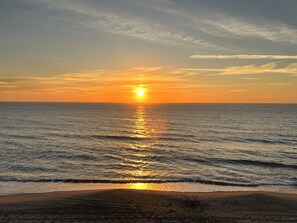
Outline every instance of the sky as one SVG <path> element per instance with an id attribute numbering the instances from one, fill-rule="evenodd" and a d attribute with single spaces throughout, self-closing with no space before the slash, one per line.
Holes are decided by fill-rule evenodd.
<path id="1" fill-rule="evenodd" d="M 139 102 L 164 103 L 297 103 L 297 0 L 202 0 L 47 0 L 0 0 L 0 101 L 112 102 L 127 103 Z M 136 96 L 137 89 L 144 89 L 145 97 L 140 98 Z"/>

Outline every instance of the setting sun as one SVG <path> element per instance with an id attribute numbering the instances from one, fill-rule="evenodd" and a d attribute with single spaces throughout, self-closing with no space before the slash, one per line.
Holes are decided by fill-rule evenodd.
<path id="1" fill-rule="evenodd" d="M 138 89 L 137 90 L 137 96 L 139 97 L 143 97 L 145 92 L 144 93 L 144 89 L 140 88 Z"/>
<path id="2" fill-rule="evenodd" d="M 145 99 L 146 101 L 146 95 L 147 89 L 144 89 L 146 88 L 139 86 L 141 87 L 138 87 L 134 90 L 136 99 L 138 101 L 142 101 L 142 103 Z"/>

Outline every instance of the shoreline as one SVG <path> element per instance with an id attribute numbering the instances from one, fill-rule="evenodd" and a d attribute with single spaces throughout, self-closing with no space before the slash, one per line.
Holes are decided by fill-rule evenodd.
<path id="1" fill-rule="evenodd" d="M 45 182 L 0 182 L 0 196 L 3 195 L 31 194 L 38 193 L 58 192 L 69 191 L 101 190 L 129 189 L 146 190 L 169 192 L 187 192 L 191 193 L 224 192 L 251 191 L 262 191 L 269 192 L 284 193 L 297 194 L 297 190 L 294 188 L 266 187 L 252 187 L 230 186 L 226 186 L 209 184 L 205 184 L 189 182 L 160 183 L 143 183 L 139 182 L 135 183 L 121 183 L 123 184 L 115 183 L 75 183 Z"/>
<path id="2" fill-rule="evenodd" d="M 297 194 L 281 193 L 265 191 L 254 191 L 194 192 L 177 192 L 127 189 L 115 189 L 111 190 L 97 190 L 67 191 L 11 195 L 0 195 L 0 222 L 74 222 L 115 222 L 223 222 L 297 222 Z"/>

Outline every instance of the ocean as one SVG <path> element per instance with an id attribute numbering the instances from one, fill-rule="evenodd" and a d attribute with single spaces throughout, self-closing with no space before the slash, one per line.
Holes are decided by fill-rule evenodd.
<path id="1" fill-rule="evenodd" d="M 70 185 L 81 184 L 85 185 L 92 184 L 143 184 L 184 183 L 238 187 L 261 187 L 291 189 L 297 189 L 297 105 L 289 104 L 132 104 L 90 103 L 23 103 L 1 102 L 0 110 L 0 192 L 5 193 L 8 188 L 37 183 L 47 185 L 65 184 Z"/>

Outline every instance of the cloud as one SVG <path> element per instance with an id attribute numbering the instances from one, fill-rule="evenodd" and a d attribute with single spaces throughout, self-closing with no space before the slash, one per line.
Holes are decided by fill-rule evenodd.
<path id="1" fill-rule="evenodd" d="M 256 77 L 245 77 L 242 79 L 247 80 L 262 80 L 262 78 Z"/>
<path id="2" fill-rule="evenodd" d="M 249 37 L 260 38 L 276 42 L 286 42 L 294 44 L 297 44 L 297 29 L 286 24 L 281 22 L 272 20 L 268 20 L 264 18 L 260 18 L 258 17 L 255 21 L 255 18 L 244 18 L 234 17 L 220 13 L 216 13 L 218 14 L 201 21 L 202 24 L 200 29 L 207 33 L 218 36 L 233 37 Z"/>
<path id="3" fill-rule="evenodd" d="M 264 59 L 281 60 L 297 60 L 297 55 L 191 55 L 190 58 L 193 59 Z"/>
<path id="4" fill-rule="evenodd" d="M 185 47 L 189 49 L 196 48 L 200 48 L 225 49 L 225 48 L 197 37 L 197 36 L 171 27 L 158 21 L 157 21 L 143 17 L 141 18 L 133 16 L 132 13 L 126 13 L 124 10 L 122 11 L 113 10 L 107 7 L 92 7 L 82 1 L 75 1 L 77 2 L 66 0 L 26 0 L 32 3 L 45 5 L 52 10 L 66 11 L 76 15 L 80 15 L 78 23 L 94 30 L 99 31 L 103 31 L 117 35 L 143 40 L 164 45 Z"/>
<path id="5" fill-rule="evenodd" d="M 59 11 L 55 15 L 63 17 L 63 21 L 69 21 L 89 32 L 95 33 L 99 35 L 103 33 L 113 34 L 124 39 L 135 39 L 157 44 L 191 50 L 195 50 L 208 53 L 251 53 L 255 53 L 255 49 L 267 51 L 267 42 L 273 44 L 270 49 L 274 50 L 279 48 L 274 42 L 283 43 L 297 44 L 297 30 L 294 26 L 268 18 L 253 15 L 247 16 L 243 13 L 234 16 L 217 8 L 207 7 L 203 4 L 193 4 L 192 8 L 187 7 L 187 4 L 180 5 L 178 1 L 158 0 L 134 0 L 112 1 L 54 0 L 23 0 L 25 1 L 41 5 L 48 8 L 51 11 Z M 263 39 L 268 41 L 263 44 Z M 288 48 L 280 48 L 285 51 Z"/>
<path id="6" fill-rule="evenodd" d="M 187 84 L 188 81 L 183 74 L 174 74 L 173 72 L 176 68 L 168 66 L 160 67 L 138 67 L 122 70 L 97 70 L 84 72 L 60 74 L 61 75 L 41 76 L 43 75 L 35 76 L 15 77 L 4 77 L 0 78 L 0 90 L 3 89 L 13 88 L 17 92 L 45 92 L 49 93 L 62 92 L 79 92 L 83 94 L 96 92 L 99 94 L 103 94 L 107 92 L 129 92 L 139 84 L 155 89 L 165 89 L 168 91 L 175 89 L 185 89 L 192 86 Z"/>
<path id="7" fill-rule="evenodd" d="M 296 63 L 290 64 L 287 66 L 278 68 L 276 62 L 272 63 L 269 63 L 257 66 L 257 65 L 250 64 L 252 65 L 236 66 L 231 66 L 223 68 L 214 68 L 216 69 L 208 68 L 201 68 L 203 69 L 197 68 L 180 68 L 179 71 L 183 72 L 187 72 L 191 71 L 192 72 L 197 74 L 195 75 L 205 75 L 214 76 L 235 75 L 233 76 L 240 75 L 245 75 L 266 74 L 282 74 L 290 76 L 297 76 L 297 68 Z"/>
<path id="8" fill-rule="evenodd" d="M 275 63 L 269 63 L 267 64 L 266 64 L 258 66 L 254 65 L 238 66 L 234 66 L 228 67 L 223 69 L 218 75 L 242 75 L 257 74 L 272 73 L 279 72 L 279 69 L 275 69 L 276 65 Z"/>
<path id="9" fill-rule="evenodd" d="M 179 20 L 183 22 L 183 26 L 217 37 L 221 37 L 238 38 L 242 37 L 247 38 L 259 38 L 275 42 L 284 42 L 286 43 L 297 44 L 297 29 L 283 22 L 263 17 L 247 17 L 233 16 L 221 12 L 216 10 L 199 8 L 195 13 L 190 13 L 187 11 L 171 7 L 158 5 L 154 10 L 159 10 L 163 13 L 172 16 L 172 19 L 178 18 Z"/>
<path id="10" fill-rule="evenodd" d="M 33 92 L 56 92 L 79 91 L 83 91 L 90 90 L 95 87 L 99 87 L 105 84 L 102 79 L 105 75 L 102 75 L 102 71 L 92 71 L 94 72 L 76 73 L 72 73 L 59 75 L 45 76 L 41 75 L 39 76 L 35 76 L 15 77 L 9 77 L 11 78 L 4 77 L 0 78 L 0 82 L 13 83 L 14 90 L 20 92 L 24 92 L 24 93 L 28 91 Z"/>
<path id="11" fill-rule="evenodd" d="M 229 90 L 229 92 L 244 92 L 246 90 L 240 89 L 233 89 Z"/>
<path id="12" fill-rule="evenodd" d="M 159 71 L 163 69 L 163 67 L 161 66 L 155 66 L 151 67 L 136 67 L 133 69 L 147 72 L 155 71 Z"/>
<path id="13" fill-rule="evenodd" d="M 260 65 L 258 66 L 254 65 L 238 66 L 234 66 L 228 67 L 222 70 L 218 75 L 244 75 L 263 74 L 274 73 L 278 74 L 295 75 L 297 74 L 297 68 L 292 67 L 288 66 L 281 68 L 277 68 L 276 65 L 278 64 L 274 63 L 269 63 L 267 64 Z"/>
<path id="14" fill-rule="evenodd" d="M 268 85 L 273 86 L 287 86 L 292 85 L 292 83 L 282 82 L 277 82 L 273 83 L 269 83 Z"/>

